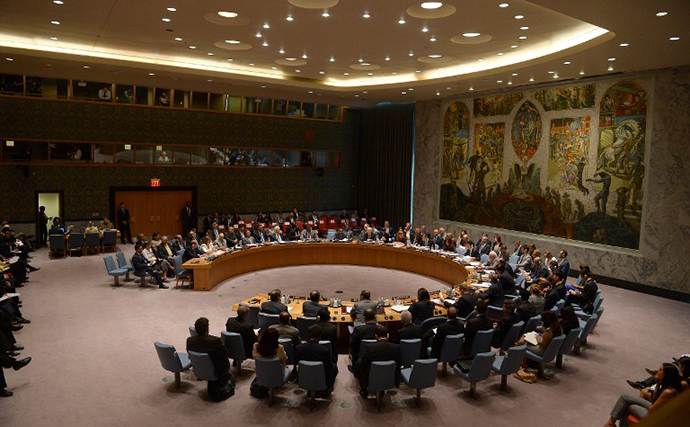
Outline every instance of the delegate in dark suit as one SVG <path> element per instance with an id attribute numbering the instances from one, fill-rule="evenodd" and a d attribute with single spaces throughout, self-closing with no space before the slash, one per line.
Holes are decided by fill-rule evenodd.
<path id="1" fill-rule="evenodd" d="M 500 348 L 508 332 L 513 325 L 521 321 L 520 317 L 517 313 L 513 312 L 506 315 L 504 315 L 494 330 L 491 346 L 495 348 Z"/>
<path id="2" fill-rule="evenodd" d="M 238 316 L 233 318 L 229 318 L 226 323 L 226 331 L 238 333 L 241 335 L 245 349 L 245 354 L 248 358 L 251 357 L 254 343 L 257 342 L 257 337 L 254 331 L 252 324 L 245 319 Z"/>
<path id="3" fill-rule="evenodd" d="M 141 252 L 137 250 L 134 254 L 131 260 L 134 271 L 135 276 L 141 277 L 145 275 L 148 275 L 154 278 L 159 286 L 163 284 L 163 280 L 162 275 L 160 271 L 150 266 L 149 263 Z"/>
<path id="4" fill-rule="evenodd" d="M 430 301 L 416 301 L 410 306 L 409 311 L 411 313 L 414 324 L 421 324 L 425 320 L 429 318 L 433 317 L 435 304 Z"/>
<path id="5" fill-rule="evenodd" d="M 359 371 L 359 375 L 360 387 L 363 392 L 366 392 L 368 386 L 369 374 L 372 362 L 377 361 L 395 361 L 396 367 L 395 381 L 396 387 L 399 383 L 399 374 L 401 362 L 400 349 L 399 345 L 389 342 L 385 339 L 380 339 L 375 343 L 369 344 L 363 350 L 360 362 Z"/>
<path id="6" fill-rule="evenodd" d="M 215 381 L 208 381 L 208 393 L 215 401 L 217 398 L 217 393 L 227 385 L 231 378 L 229 371 L 230 367 L 229 359 L 230 355 L 227 349 L 218 336 L 207 335 L 201 336 L 194 336 L 187 338 L 186 346 L 188 351 L 193 351 L 201 353 L 207 353 L 213 362 Z"/>
<path id="7" fill-rule="evenodd" d="M 421 326 L 413 323 L 410 323 L 399 328 L 393 335 L 390 339 L 390 342 L 398 344 L 400 343 L 400 340 L 407 339 L 422 339 L 422 330 Z"/>
<path id="8" fill-rule="evenodd" d="M 279 314 L 284 311 L 287 311 L 287 307 L 282 303 L 278 301 L 266 301 L 261 304 L 261 312 L 269 314 Z"/>
<path id="9" fill-rule="evenodd" d="M 180 217 L 183 228 L 182 235 L 187 235 L 190 230 L 195 227 L 194 222 L 194 218 L 191 206 L 184 206 L 181 211 Z"/>
<path id="10" fill-rule="evenodd" d="M 482 298 L 488 299 L 488 305 L 499 307 L 502 307 L 505 297 L 503 287 L 500 281 L 492 284 L 484 294 Z"/>
<path id="11" fill-rule="evenodd" d="M 566 258 L 562 258 L 559 263 L 558 265 L 558 269 L 563 272 L 564 276 L 562 277 L 566 278 L 568 277 L 570 269 L 570 265 L 568 259 Z"/>
<path id="12" fill-rule="evenodd" d="M 468 356 L 471 352 L 472 346 L 475 337 L 478 332 L 481 331 L 489 330 L 493 328 L 493 322 L 489 319 L 483 314 L 479 314 L 467 322 L 464 329 L 464 333 L 463 354 Z"/>
<path id="13" fill-rule="evenodd" d="M 332 350 L 331 352 L 333 361 L 337 362 L 338 357 L 337 344 L 337 326 L 328 322 L 329 321 L 321 322 L 313 325 L 308 329 L 310 330 L 315 328 L 320 330 L 321 334 L 321 340 L 330 342 Z"/>
<path id="14" fill-rule="evenodd" d="M 466 318 L 475 308 L 477 302 L 479 298 L 479 294 L 475 292 L 467 292 L 456 300 L 452 305 L 456 307 L 458 311 L 458 316 L 462 318 Z"/>
<path id="15" fill-rule="evenodd" d="M 431 353 L 429 357 L 433 358 L 437 358 L 440 356 L 442 347 L 445 340 L 446 336 L 460 334 L 464 332 L 464 326 L 457 320 L 450 320 L 438 326 L 435 336 L 433 330 L 429 330 L 425 335 L 425 340 L 428 340 L 431 347 Z"/>
<path id="16" fill-rule="evenodd" d="M 326 384 L 328 388 L 333 388 L 337 372 L 337 368 L 330 357 L 330 352 L 328 348 L 321 345 L 316 341 L 311 340 L 295 347 L 295 362 L 297 366 L 301 360 L 309 361 L 322 362 L 324 366 L 325 370 Z"/>
<path id="17" fill-rule="evenodd" d="M 118 229 L 121 233 L 121 243 L 124 244 L 127 242 L 132 243 L 132 240 L 130 226 L 130 214 L 128 210 L 121 205 L 121 208 L 117 212 L 117 223 Z"/>
<path id="18" fill-rule="evenodd" d="M 375 337 L 376 323 L 368 323 L 361 326 L 356 327 L 353 332 L 350 343 L 351 352 L 353 363 L 357 363 L 360 356 L 360 351 L 361 343 L 362 339 L 374 339 Z"/>
<path id="19" fill-rule="evenodd" d="M 307 301 L 303 303 L 303 316 L 310 317 L 317 317 L 319 311 L 326 306 L 313 301 Z"/>

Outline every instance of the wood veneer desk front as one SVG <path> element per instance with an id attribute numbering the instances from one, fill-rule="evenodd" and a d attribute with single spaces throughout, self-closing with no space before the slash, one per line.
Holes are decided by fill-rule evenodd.
<path id="1" fill-rule="evenodd" d="M 374 244 L 340 243 L 324 243 L 294 243 L 262 246 L 227 254 L 209 262 L 202 258 L 188 261 L 181 266 L 185 269 L 193 270 L 194 278 L 194 289 L 198 291 L 209 291 L 220 282 L 245 273 L 266 269 L 290 266 L 321 264 L 341 264 L 386 268 L 411 272 L 440 280 L 452 286 L 465 282 L 469 275 L 467 270 L 459 263 L 439 255 L 422 251 Z"/>

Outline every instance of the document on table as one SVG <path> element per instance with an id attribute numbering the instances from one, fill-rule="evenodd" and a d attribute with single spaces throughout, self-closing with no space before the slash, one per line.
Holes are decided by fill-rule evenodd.
<path id="1" fill-rule="evenodd" d="M 391 309 L 399 313 L 400 313 L 403 311 L 408 310 L 410 306 L 400 305 L 395 305 L 391 307 Z"/>
<path id="2" fill-rule="evenodd" d="M 288 312 L 292 311 L 294 307 L 290 306 L 287 306 L 287 308 Z"/>
<path id="3" fill-rule="evenodd" d="M 348 313 L 348 314 L 352 311 L 353 307 L 351 306 L 347 306 L 346 309 L 346 313 Z"/>
<path id="4" fill-rule="evenodd" d="M 534 345 L 538 345 L 538 341 L 537 340 L 538 334 L 534 331 L 530 332 L 525 334 L 525 341 L 530 344 Z"/>
<path id="5" fill-rule="evenodd" d="M 481 282 L 483 283 L 478 283 L 474 284 L 474 286 L 484 288 L 489 288 L 491 285 L 491 283 L 487 282 Z"/>

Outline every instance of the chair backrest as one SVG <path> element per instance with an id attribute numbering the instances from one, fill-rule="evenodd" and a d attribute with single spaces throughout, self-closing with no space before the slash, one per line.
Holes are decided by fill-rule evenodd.
<path id="1" fill-rule="evenodd" d="M 51 250 L 60 250 L 65 249 L 65 235 L 61 233 L 62 234 L 51 234 L 49 237 L 49 241 Z"/>
<path id="2" fill-rule="evenodd" d="M 553 310 L 554 314 L 558 314 L 562 308 L 565 304 L 565 300 L 564 299 L 560 299 L 552 309 L 552 312 Z"/>
<path id="3" fill-rule="evenodd" d="M 89 247 L 93 247 L 100 246 L 100 234 L 98 233 L 86 233 L 85 238 L 85 245 Z"/>
<path id="4" fill-rule="evenodd" d="M 572 351 L 575 344 L 581 333 L 582 329 L 578 327 L 573 329 L 568 333 L 561 346 L 557 354 L 566 354 Z"/>
<path id="5" fill-rule="evenodd" d="M 362 339 L 360 342 L 360 347 L 359 351 L 360 357 L 363 353 L 364 349 L 367 345 L 376 343 L 378 341 L 375 339 Z"/>
<path id="6" fill-rule="evenodd" d="M 261 330 L 260 333 L 263 333 L 270 326 L 279 323 L 279 315 L 275 314 L 259 313 L 259 326 Z"/>
<path id="7" fill-rule="evenodd" d="M 216 379 L 214 372 L 214 366 L 212 361 L 208 353 L 202 353 L 191 351 L 188 352 L 190 360 L 192 364 L 193 370 L 196 377 L 202 380 L 211 381 L 215 381 Z"/>
<path id="8" fill-rule="evenodd" d="M 523 320 L 512 325 L 511 327 L 505 336 L 501 346 L 501 349 L 505 351 L 507 349 L 515 344 L 522 329 L 524 325 Z"/>
<path id="9" fill-rule="evenodd" d="M 603 302 L 604 298 L 599 294 L 597 294 L 593 303 L 593 313 L 597 311 Z"/>
<path id="10" fill-rule="evenodd" d="M 299 376 L 298 381 L 299 388 L 309 391 L 315 391 L 326 390 L 325 368 L 323 362 L 307 361 L 300 361 L 298 367 Z"/>
<path id="11" fill-rule="evenodd" d="M 544 352 L 542 357 L 543 363 L 547 363 L 551 362 L 555 358 L 559 351 L 562 344 L 566 337 L 563 333 L 561 335 L 552 339 Z"/>
<path id="12" fill-rule="evenodd" d="M 594 330 L 598 324 L 598 323 L 601 318 L 604 311 L 604 307 L 599 307 L 599 308 L 596 312 L 597 319 L 594 323 L 592 331 L 593 330 Z"/>
<path id="13" fill-rule="evenodd" d="M 502 307 L 494 306 L 489 305 L 487 308 L 487 316 L 489 319 L 496 320 L 501 320 L 503 317 L 503 309 Z"/>
<path id="14" fill-rule="evenodd" d="M 459 254 L 464 256 L 466 253 L 466 248 L 462 246 L 457 246 L 456 251 Z"/>
<path id="15" fill-rule="evenodd" d="M 294 365 L 295 361 L 295 357 L 294 354 L 295 352 L 292 340 L 289 338 L 279 338 L 279 344 L 283 344 L 284 350 L 287 356 L 287 364 L 290 365 Z"/>
<path id="16" fill-rule="evenodd" d="M 420 389 L 431 387 L 435 385 L 438 360 L 433 358 L 431 359 L 416 359 L 413 365 L 409 383 L 409 387 Z"/>
<path id="17" fill-rule="evenodd" d="M 595 324 L 598 320 L 598 315 L 594 314 L 586 321 L 584 328 L 583 327 L 580 335 L 579 340 L 580 341 L 585 341 L 593 329 Z"/>
<path id="18" fill-rule="evenodd" d="M 422 339 L 404 339 L 400 341 L 401 363 L 402 366 L 411 366 L 416 359 L 420 358 L 422 346 Z"/>
<path id="19" fill-rule="evenodd" d="M 115 265 L 115 261 L 113 260 L 111 256 L 106 256 L 103 258 L 108 272 L 109 273 L 117 269 Z"/>
<path id="20" fill-rule="evenodd" d="M 447 317 L 439 316 L 441 317 L 432 317 L 427 319 L 423 321 L 421 325 L 422 331 L 422 333 L 426 333 L 429 329 L 430 330 L 447 322 Z"/>
<path id="21" fill-rule="evenodd" d="M 233 332 L 221 331 L 221 338 L 223 342 L 228 350 L 230 354 L 230 358 L 234 360 L 244 360 L 248 358 L 245 352 L 245 348 L 244 343 L 240 334 Z"/>
<path id="22" fill-rule="evenodd" d="M 523 334 L 526 333 L 530 332 L 535 330 L 540 323 L 541 321 L 541 315 L 535 315 L 529 319 L 526 325 L 525 324 L 525 329 L 523 330 Z"/>
<path id="23" fill-rule="evenodd" d="M 118 262 L 119 267 L 122 268 L 130 267 L 132 265 L 128 263 L 128 262 L 123 252 L 119 251 L 117 252 L 116 253 L 116 258 Z"/>
<path id="24" fill-rule="evenodd" d="M 168 371 L 175 372 L 181 372 L 183 368 L 180 360 L 176 353 L 175 347 L 171 345 L 158 342 L 155 342 L 154 345 L 159 358 L 161 364 L 164 369 Z"/>
<path id="25" fill-rule="evenodd" d="M 516 264 L 518 262 L 519 258 L 519 256 L 517 255 L 510 255 L 508 261 L 509 264 Z"/>
<path id="26" fill-rule="evenodd" d="M 176 254 L 177 255 L 183 255 L 185 251 L 186 250 L 182 248 L 178 250 Z"/>
<path id="27" fill-rule="evenodd" d="M 247 320 L 255 329 L 260 327 L 259 319 L 260 307 L 258 306 L 249 306 L 249 314 Z"/>
<path id="28" fill-rule="evenodd" d="M 69 243 L 70 249 L 78 249 L 83 247 L 84 245 L 84 238 L 83 234 L 79 233 L 69 234 Z"/>
<path id="29" fill-rule="evenodd" d="M 181 267 L 183 263 L 182 261 L 183 255 L 179 254 L 173 257 L 174 268 L 176 276 L 178 274 L 182 271 L 182 267 Z"/>
<path id="30" fill-rule="evenodd" d="M 480 353 L 485 353 L 491 351 L 491 342 L 493 337 L 494 329 L 482 331 L 477 332 L 473 341 L 470 356 L 474 357 Z"/>
<path id="31" fill-rule="evenodd" d="M 516 283 L 516 287 L 520 288 L 523 282 L 524 282 L 526 278 L 525 274 L 522 274 L 522 273 L 518 275 L 515 282 Z"/>
<path id="32" fill-rule="evenodd" d="M 336 234 L 336 230 L 332 229 L 329 229 L 327 235 L 327 239 L 328 241 L 332 241 L 334 238 Z"/>
<path id="33" fill-rule="evenodd" d="M 483 264 L 487 263 L 489 260 L 489 255 L 485 254 L 482 254 L 480 257 L 480 262 Z"/>
<path id="34" fill-rule="evenodd" d="M 376 361 L 372 362 L 370 367 L 368 389 L 372 391 L 383 391 L 395 388 L 396 370 L 396 361 L 390 360 L 388 361 Z"/>
<path id="35" fill-rule="evenodd" d="M 189 328 L 188 328 L 190 336 L 198 336 L 198 334 L 194 326 L 189 326 Z"/>
<path id="36" fill-rule="evenodd" d="M 115 245 L 117 241 L 117 230 L 104 230 L 103 233 L 103 244 L 104 246 L 108 246 Z"/>
<path id="37" fill-rule="evenodd" d="M 443 343 L 439 359 L 440 362 L 448 362 L 453 361 L 459 358 L 462 351 L 462 347 L 464 340 L 464 334 L 459 334 L 455 335 L 447 335 Z"/>
<path id="38" fill-rule="evenodd" d="M 463 318 L 462 317 L 458 317 L 458 320 L 462 322 L 463 323 L 465 323 L 476 315 L 476 313 L 474 310 L 468 314 L 467 317 Z"/>
<path id="39" fill-rule="evenodd" d="M 499 373 L 501 375 L 511 375 L 515 373 L 520 369 L 526 354 L 526 344 L 522 344 L 524 345 L 511 347 L 506 350 L 507 354 L 503 357 L 503 361 Z"/>
<path id="40" fill-rule="evenodd" d="M 256 376 L 257 383 L 262 386 L 269 387 L 280 387 L 284 385 L 284 375 L 280 360 L 277 358 L 265 358 L 260 357 L 255 358 Z"/>
<path id="41" fill-rule="evenodd" d="M 308 331 L 310 327 L 318 322 L 318 319 L 315 317 L 307 317 L 301 316 L 296 318 L 296 326 L 299 331 L 300 338 L 305 341 L 308 340 Z"/>
<path id="42" fill-rule="evenodd" d="M 481 381 L 489 377 L 494 360 L 495 360 L 496 354 L 492 352 L 484 352 L 476 354 L 474 358 L 467 377 L 468 381 L 472 382 L 476 382 Z"/>

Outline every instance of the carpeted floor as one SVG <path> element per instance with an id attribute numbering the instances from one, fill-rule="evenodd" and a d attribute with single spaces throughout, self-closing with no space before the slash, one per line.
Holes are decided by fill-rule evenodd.
<path id="1" fill-rule="evenodd" d="M 590 348 L 580 356 L 567 356 L 563 368 L 553 379 L 528 385 L 510 377 L 508 393 L 499 392 L 500 377 L 493 376 L 478 385 L 480 399 L 474 400 L 461 391 L 470 385 L 451 375 L 443 379 L 439 374 L 435 388 L 424 390 L 422 408 L 417 408 L 412 400 L 414 392 L 403 386 L 392 396 L 387 397 L 381 413 L 357 395 L 358 387 L 346 368 L 347 356 L 341 355 L 335 392 L 330 400 L 318 402 L 312 413 L 293 383 L 283 388 L 273 409 L 249 396 L 249 385 L 253 376 L 253 362 L 246 362 L 243 376 L 238 379 L 236 394 L 224 403 L 214 403 L 206 400 L 205 383 L 194 381 L 183 374 L 183 389 L 174 391 L 170 374 L 161 368 L 152 343 L 156 340 L 172 344 L 184 351 L 189 326 L 200 316 L 209 317 L 214 335 L 223 329 L 233 303 L 277 286 L 291 294 L 306 294 L 312 289 L 320 289 L 325 296 L 337 295 L 344 299 L 357 296 L 361 288 L 371 288 L 374 297 L 416 293 L 417 287 L 440 288 L 439 282 L 407 273 L 365 267 L 313 266 L 270 270 L 235 278 L 206 293 L 175 289 L 140 288 L 131 282 L 123 287 L 114 288 L 100 255 L 49 261 L 45 249 L 34 254 L 33 264 L 43 269 L 30 275 L 30 284 L 21 289 L 25 316 L 33 322 L 15 335 L 26 348 L 21 355 L 35 358 L 30 365 L 20 371 L 4 370 L 13 397 L 0 399 L 0 426 L 57 426 L 258 425 L 349 425 L 382 423 L 408 425 L 570 426 L 602 426 L 620 392 L 633 392 L 624 380 L 645 378 L 644 367 L 655 368 L 672 356 L 690 352 L 687 332 L 690 328 L 690 310 L 687 304 L 602 285 L 605 313 L 590 341 Z M 134 249 L 128 244 L 123 248 L 128 258 Z"/>

